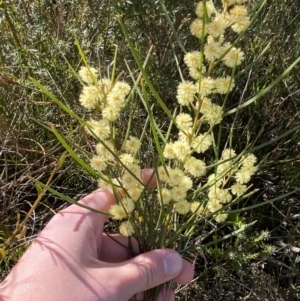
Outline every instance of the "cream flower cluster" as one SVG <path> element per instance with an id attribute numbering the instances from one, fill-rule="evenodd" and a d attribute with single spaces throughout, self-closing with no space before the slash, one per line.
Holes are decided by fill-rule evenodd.
<path id="1" fill-rule="evenodd" d="M 121 81 L 117 81 L 113 83 L 109 79 L 105 78 L 98 79 L 97 70 L 91 67 L 81 67 L 79 71 L 79 76 L 86 85 L 83 88 L 79 100 L 80 104 L 86 109 L 93 110 L 94 115 L 99 118 L 88 120 L 86 129 L 87 133 L 97 138 L 99 142 L 95 146 L 96 153 L 91 159 L 90 164 L 92 168 L 101 174 L 103 180 L 99 180 L 98 187 L 110 187 L 111 184 L 108 178 L 103 174 L 108 166 L 117 170 L 120 178 L 112 181 L 115 186 L 126 191 L 126 196 L 120 200 L 119 204 L 111 206 L 110 211 L 113 219 L 118 220 L 123 220 L 128 218 L 135 208 L 135 203 L 139 198 L 143 190 L 140 178 L 141 172 L 137 156 L 141 146 L 141 142 L 136 136 L 130 136 L 123 144 L 120 149 L 116 148 L 113 132 L 113 127 L 114 123 L 120 116 L 120 114 L 126 103 L 126 98 L 132 88 L 126 83 Z M 120 233 L 126 236 L 131 236 L 134 232 L 133 227 L 129 221 L 123 221 L 120 226 Z"/>
<path id="2" fill-rule="evenodd" d="M 179 130 L 178 140 L 166 143 L 163 152 L 164 158 L 169 161 L 169 166 L 159 166 L 157 169 L 157 176 L 158 180 L 161 184 L 158 190 L 158 196 L 161 206 L 166 206 L 174 212 L 184 215 L 190 212 L 196 213 L 196 203 L 190 203 L 187 199 L 188 192 L 192 190 L 195 179 L 203 176 L 207 170 L 205 162 L 197 157 L 206 151 L 212 146 L 213 140 L 211 135 L 209 132 L 194 134 L 193 127 L 193 120 L 190 114 L 184 113 L 180 113 L 175 117 L 176 124 Z M 201 213 L 199 207 L 197 213 Z"/>
<path id="3" fill-rule="evenodd" d="M 177 90 L 177 99 L 180 105 L 201 108 L 204 97 L 208 97 L 213 94 L 228 94 L 235 86 L 234 80 L 231 76 L 212 77 L 212 71 L 216 62 L 219 61 L 223 62 L 227 67 L 232 68 L 241 64 L 244 59 L 244 52 L 239 48 L 234 47 L 230 42 L 226 42 L 224 37 L 225 31 L 229 28 L 238 33 L 243 31 L 250 25 L 250 19 L 248 15 L 246 6 L 241 4 L 246 1 L 228 1 L 223 0 L 223 11 L 219 12 L 215 7 L 211 0 L 207 0 L 205 9 L 202 0 L 197 4 L 196 9 L 197 18 L 192 23 L 190 28 L 193 35 L 200 39 L 205 38 L 205 43 L 202 57 L 200 51 L 194 51 L 186 53 L 184 57 L 184 61 L 188 68 L 191 78 L 197 82 L 185 81 L 179 84 Z M 220 106 L 210 102 L 208 107 L 201 112 L 203 115 L 203 120 L 210 124 L 216 124 L 220 123 L 222 119 L 223 111 Z M 207 62 L 208 66 L 204 66 Z"/>
<path id="4" fill-rule="evenodd" d="M 251 153 L 241 157 L 237 156 L 233 149 L 224 149 L 220 162 L 215 172 L 208 177 L 207 183 L 209 187 L 206 200 L 204 197 L 201 201 L 188 202 L 187 198 L 187 194 L 193 187 L 193 178 L 203 176 L 206 172 L 206 166 L 204 162 L 191 156 L 184 162 L 184 170 L 161 166 L 157 170 L 159 179 L 163 184 L 158 192 L 158 198 L 162 206 L 173 206 L 174 211 L 182 215 L 192 212 L 194 214 L 207 215 L 211 213 L 218 212 L 214 217 L 216 222 L 224 222 L 228 216 L 222 209 L 223 206 L 244 195 L 249 188 L 246 184 L 250 181 L 251 177 L 257 170 L 257 166 L 254 166 L 258 159 Z"/>
<path id="5" fill-rule="evenodd" d="M 80 104 L 85 108 L 91 110 L 98 109 L 101 111 L 103 119 L 109 122 L 117 120 L 126 101 L 126 97 L 129 93 L 131 89 L 127 83 L 119 81 L 113 83 L 108 79 L 104 78 L 98 79 L 97 76 L 97 71 L 95 68 L 82 66 L 78 72 L 81 79 L 86 84 L 83 88 L 79 100 Z"/>
<path id="6" fill-rule="evenodd" d="M 210 175 L 207 182 L 210 187 L 208 191 L 208 200 L 206 205 L 209 212 L 221 211 L 224 204 L 228 204 L 235 198 L 240 197 L 245 194 L 248 189 L 246 185 L 250 180 L 252 175 L 254 175 L 257 170 L 257 166 L 254 165 L 257 161 L 256 156 L 250 153 L 245 156 L 243 156 L 238 160 L 234 159 L 238 157 L 233 149 L 225 149 L 222 154 L 220 164 L 216 167 L 216 172 Z M 226 213 L 215 215 L 215 219 L 218 223 L 224 221 L 227 217 Z"/>
<path id="7" fill-rule="evenodd" d="M 181 169 L 162 166 L 159 166 L 157 171 L 158 173 L 158 178 L 161 183 L 160 188 L 158 192 L 158 198 L 160 202 L 161 206 L 167 205 L 173 207 L 174 211 L 180 214 L 187 214 L 190 210 L 190 203 L 186 200 L 187 196 L 187 192 L 192 188 L 193 184 L 192 178 L 186 175 Z"/>
<path id="8" fill-rule="evenodd" d="M 178 135 L 176 139 L 167 141 L 163 146 L 163 155 L 165 162 L 155 170 L 158 184 L 157 193 L 157 200 L 162 208 L 173 214 L 185 215 L 189 213 L 195 216 L 213 214 L 216 223 L 226 221 L 227 214 L 223 207 L 246 193 L 251 176 L 257 171 L 256 158 L 253 154 L 237 155 L 233 149 L 225 149 L 212 175 L 211 175 L 202 155 L 215 145 L 212 128 L 223 120 L 223 107 L 212 101 L 212 94 L 226 95 L 233 90 L 235 83 L 231 76 L 212 77 L 212 72 L 215 66 L 219 61 L 230 68 L 240 65 L 244 58 L 244 54 L 240 49 L 225 41 L 224 35 L 228 27 L 239 34 L 251 23 L 243 0 L 223 0 L 223 12 L 217 11 L 212 1 L 207 0 L 205 8 L 202 1 L 197 4 L 196 9 L 197 18 L 191 25 L 191 33 L 199 39 L 205 38 L 203 53 L 196 51 L 189 52 L 184 57 L 184 61 L 188 68 L 192 80 L 184 80 L 178 85 L 176 99 L 181 106 L 181 111 L 175 117 L 175 124 L 178 130 Z M 141 180 L 141 167 L 138 158 L 141 142 L 139 138 L 131 136 L 118 147 L 115 142 L 116 133 L 115 124 L 127 102 L 127 97 L 132 88 L 126 83 L 121 81 L 114 82 L 106 78 L 99 78 L 97 70 L 91 67 L 80 67 L 79 76 L 85 84 L 79 98 L 79 102 L 84 108 L 93 112 L 93 118 L 87 122 L 86 132 L 98 139 L 95 149 L 96 154 L 91 158 L 90 166 L 102 176 L 98 187 L 113 187 L 123 192 L 117 204 L 111 206 L 109 212 L 114 220 L 120 221 L 119 232 L 125 236 L 130 236 L 134 234 L 137 226 L 135 222 L 139 208 L 144 205 L 140 202 L 145 188 Z M 201 200 L 195 199 L 199 196 L 194 189 L 198 189 L 194 183 L 205 177 L 207 178 L 207 192 L 201 192 Z M 109 179 L 104 173 L 108 168 L 119 175 L 113 180 Z"/>
<path id="9" fill-rule="evenodd" d="M 207 0 L 205 8 L 202 0 L 197 4 L 196 9 L 197 18 L 192 23 L 190 28 L 193 35 L 200 39 L 204 38 L 205 42 L 202 59 L 200 51 L 194 51 L 186 53 L 184 57 L 184 61 L 188 68 L 191 78 L 198 82 L 189 81 L 185 81 L 179 84 L 177 90 L 177 99 L 180 105 L 201 107 L 201 103 L 204 97 L 214 94 L 226 94 L 233 90 L 235 84 L 233 79 L 229 76 L 217 77 L 212 77 L 212 72 L 214 65 L 217 61 L 222 61 L 227 67 L 232 68 L 241 64 L 244 59 L 244 54 L 242 50 L 233 46 L 230 42 L 226 42 L 224 36 L 227 28 L 231 28 L 235 32 L 239 33 L 246 29 L 250 24 L 250 19 L 248 15 L 246 6 L 242 5 L 243 1 L 228 1 L 223 0 L 223 11 L 219 12 L 215 7 L 211 0 Z M 221 107 L 215 104 L 203 112 L 203 119 L 210 124 L 217 124 L 221 121 L 223 112 Z M 204 63 L 208 64 L 207 68 Z"/>
<path id="10" fill-rule="evenodd" d="M 234 87 L 235 83 L 231 76 L 212 78 L 212 72 L 215 64 L 219 59 L 228 67 L 232 68 L 241 64 L 244 58 L 244 53 L 230 43 L 225 41 L 224 35 L 227 28 L 231 28 L 238 33 L 246 29 L 250 22 L 247 12 L 246 6 L 242 5 L 245 1 L 223 1 L 223 12 L 218 12 L 212 1 L 207 0 L 205 8 L 202 1 L 197 4 L 196 9 L 197 18 L 191 25 L 191 34 L 200 39 L 205 38 L 205 44 L 203 50 L 203 54 L 199 51 L 193 51 L 186 54 L 184 60 L 194 81 L 185 80 L 177 86 L 177 100 L 180 105 L 188 108 L 188 113 L 182 112 L 175 117 L 175 123 L 179 131 L 177 140 L 169 141 L 164 145 L 163 155 L 171 167 L 166 168 L 162 166 L 158 168 L 158 179 L 164 184 L 157 194 L 162 206 L 174 206 L 174 211 L 180 214 L 185 214 L 190 211 L 195 214 L 205 214 L 221 212 L 214 217 L 217 222 L 222 222 L 228 217 L 222 210 L 223 205 L 231 202 L 235 198 L 240 197 L 248 190 L 246 185 L 258 168 L 254 165 L 257 158 L 251 154 L 246 157 L 237 156 L 234 150 L 224 150 L 219 164 L 214 173 L 208 177 L 209 188 L 206 200 L 187 202 L 187 196 L 193 187 L 193 179 L 206 175 L 207 169 L 205 162 L 200 159 L 202 154 L 209 150 L 213 144 L 212 129 L 214 125 L 218 124 L 222 121 L 223 111 L 222 107 L 212 102 L 210 95 L 215 94 L 228 94 Z"/>
<path id="11" fill-rule="evenodd" d="M 225 65 L 232 68 L 236 65 L 240 65 L 244 58 L 244 54 L 240 49 L 235 47 L 230 42 L 225 42 L 224 35 L 227 29 L 230 28 L 237 33 L 240 33 L 246 29 L 251 23 L 248 14 L 246 6 L 236 3 L 241 3 L 241 1 L 223 1 L 223 11 L 219 12 L 215 7 L 212 1 L 208 0 L 206 3 L 206 18 L 204 14 L 204 5 L 202 1 L 197 4 L 196 9 L 197 18 L 192 23 L 190 27 L 191 33 L 193 35 L 200 39 L 203 37 L 206 38 L 206 43 L 204 47 L 204 51 L 205 59 L 210 63 L 214 62 L 221 59 Z M 200 55 L 196 60 L 197 52 L 191 52 L 186 55 L 185 61 L 190 70 L 190 75 L 195 79 L 199 78 L 200 69 L 203 71 L 199 64 L 200 60 Z"/>
<path id="12" fill-rule="evenodd" d="M 121 175 L 120 179 L 114 181 L 114 185 L 121 188 L 125 195 L 120 199 L 118 204 L 112 205 L 109 212 L 114 220 L 121 220 L 122 222 L 119 228 L 120 233 L 125 236 L 131 236 L 134 232 L 134 228 L 129 220 L 125 221 L 123 220 L 129 218 L 133 212 L 136 206 L 136 203 L 139 199 L 143 191 L 144 187 L 140 180 L 141 174 L 141 169 L 137 159 L 136 159 L 134 154 L 137 152 L 140 147 L 140 141 L 135 137 L 130 137 L 130 139 L 126 141 L 124 150 L 128 150 L 130 153 L 124 153 L 119 156 L 120 161 L 125 165 L 127 169 L 121 167 Z M 107 186 L 107 183 L 101 180 L 99 182 L 99 187 L 103 187 Z"/>
<path id="13" fill-rule="evenodd" d="M 189 146 L 187 142 L 179 147 L 178 142 L 165 144 L 164 157 L 170 160 L 174 163 L 182 167 L 181 169 L 161 166 L 157 170 L 159 180 L 162 184 L 158 194 L 158 198 L 162 206 L 172 204 L 174 207 L 174 211 L 180 214 L 186 214 L 190 211 L 195 214 L 200 214 L 205 215 L 218 211 L 222 212 L 223 205 L 229 203 L 236 198 L 240 197 L 245 194 L 248 189 L 247 184 L 250 180 L 252 175 L 256 174 L 257 168 L 255 165 L 257 159 L 254 155 L 250 153 L 245 156 L 238 156 L 233 149 L 225 149 L 220 160 L 215 172 L 208 177 L 207 183 L 209 187 L 206 200 L 190 202 L 187 201 L 187 194 L 193 187 L 193 179 L 201 177 L 206 174 L 207 169 L 205 162 L 191 155 L 196 150 Z M 204 152 L 209 148 L 212 142 L 210 136 L 202 135 L 199 140 L 202 144 L 202 149 L 198 153 Z M 223 212 L 214 216 L 216 222 L 222 222 L 226 220 L 227 214 Z"/>

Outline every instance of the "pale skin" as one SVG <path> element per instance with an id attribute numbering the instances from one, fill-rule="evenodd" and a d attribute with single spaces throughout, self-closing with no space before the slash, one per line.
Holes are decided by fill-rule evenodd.
<path id="1" fill-rule="evenodd" d="M 0 286 L 0 300 L 11 301 L 27 300 L 36 301 L 114 301 L 143 300 L 143 291 L 172 280 L 180 284 L 188 284 L 192 280 L 194 273 L 192 265 L 181 257 L 176 251 L 169 249 L 162 249 L 144 253 L 129 259 L 128 250 L 113 240 L 104 233 L 103 229 L 107 216 L 99 214 L 75 205 L 71 205 L 54 216 L 45 228 L 32 243 L 20 260 Z M 98 189 L 81 200 L 80 203 L 106 213 L 111 205 L 117 202 L 111 190 Z M 157 301 L 175 301 L 174 292 L 169 289 L 162 289 Z M 127 247 L 128 239 L 120 235 L 114 235 L 114 238 Z M 143 170 L 142 177 L 143 181 L 147 183 L 152 170 Z M 134 251 L 138 251 L 137 244 L 133 243 Z M 154 179 L 148 186 L 155 186 Z"/>

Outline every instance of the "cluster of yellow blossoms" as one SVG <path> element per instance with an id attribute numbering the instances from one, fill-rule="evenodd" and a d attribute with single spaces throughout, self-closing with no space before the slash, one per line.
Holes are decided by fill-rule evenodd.
<path id="1" fill-rule="evenodd" d="M 186 198 L 189 190 L 193 189 L 193 179 L 203 176 L 207 171 L 205 162 L 194 157 L 187 150 L 184 156 L 176 157 L 169 158 L 174 165 L 183 166 L 183 169 L 159 166 L 158 171 L 158 177 L 162 184 L 158 193 L 158 197 L 162 205 L 174 204 L 174 211 L 180 214 L 185 214 L 190 211 L 195 214 L 205 215 L 219 211 L 221 212 L 224 204 L 228 204 L 236 198 L 238 198 L 245 194 L 248 189 L 246 185 L 250 180 L 252 175 L 257 171 L 257 166 L 255 166 L 257 159 L 253 154 L 249 153 L 244 156 L 238 156 L 233 149 L 225 149 L 214 173 L 209 175 L 207 182 L 209 187 L 207 197 L 200 201 L 188 202 Z M 225 213 L 221 213 L 213 216 L 218 223 L 223 221 L 229 216 Z M 166 145 L 164 155 L 166 158 L 166 150 L 168 145 Z M 182 151 L 175 146 L 175 151 Z M 205 147 L 210 147 L 208 143 Z M 173 145 L 177 145 L 177 141 Z"/>
<path id="2" fill-rule="evenodd" d="M 204 215 L 215 213 L 214 218 L 218 223 L 226 220 L 227 214 L 222 209 L 223 205 L 231 202 L 245 194 L 248 188 L 246 185 L 257 170 L 255 164 L 257 160 L 253 154 L 237 155 L 233 149 L 225 149 L 213 173 L 208 176 L 208 170 L 205 162 L 199 158 L 214 145 L 212 131 L 213 127 L 221 122 L 223 114 L 223 108 L 215 103 L 208 97 L 212 94 L 228 94 L 234 87 L 234 81 L 231 76 L 212 78 L 211 74 L 215 63 L 219 61 L 231 68 L 240 64 L 244 58 L 243 52 L 229 43 L 224 41 L 225 30 L 230 27 L 239 34 L 251 23 L 243 0 L 223 0 L 223 12 L 219 13 L 211 0 L 206 0 L 206 9 L 202 1 L 197 4 L 196 9 L 197 19 L 191 24 L 191 34 L 206 41 L 203 53 L 196 51 L 185 54 L 184 61 L 189 69 L 189 73 L 194 81 L 184 81 L 177 86 L 177 99 L 182 108 L 189 107 L 188 113 L 182 112 L 175 117 L 175 124 L 179 131 L 177 140 L 167 142 L 163 147 L 164 165 L 158 167 L 156 176 L 158 184 L 157 197 L 161 206 L 167 206 L 171 212 L 184 215 L 190 212 L 195 215 Z M 105 78 L 98 78 L 97 70 L 91 67 L 82 67 L 79 71 L 79 76 L 85 84 L 79 99 L 80 103 L 84 108 L 100 113 L 99 118 L 90 120 L 86 129 L 88 133 L 98 138 L 99 142 L 96 146 L 96 154 L 91 159 L 90 166 L 101 174 L 100 187 L 112 185 L 122 188 L 125 193 L 118 203 L 112 206 L 109 211 L 113 219 L 122 221 L 119 229 L 121 234 L 129 236 L 135 232 L 129 218 L 137 205 L 144 188 L 141 178 L 141 169 L 137 157 L 142 142 L 137 137 L 131 136 L 117 150 L 112 131 L 114 122 L 118 119 L 126 103 L 126 99 L 131 89 L 127 83 L 119 81 L 112 82 Z M 205 175 L 207 179 L 207 195 L 199 202 L 196 197 L 194 182 Z M 118 170 L 118 178 L 110 181 L 103 173 L 108 166 Z"/>
<path id="3" fill-rule="evenodd" d="M 248 189 L 246 185 L 250 180 L 252 175 L 257 171 L 257 166 L 253 165 L 256 163 L 257 159 L 254 155 L 250 153 L 245 156 L 242 156 L 239 160 L 235 160 L 236 154 L 233 149 L 225 149 L 222 154 L 220 163 L 217 167 L 215 172 L 208 177 L 208 183 L 210 187 L 208 191 L 208 200 L 206 204 L 206 209 L 200 206 L 198 210 L 208 209 L 209 212 L 213 212 L 221 210 L 222 206 L 231 202 L 235 196 L 237 198 L 245 194 Z M 215 216 L 215 221 L 220 222 L 225 221 L 228 215 L 226 213 L 222 213 Z"/>
<path id="4" fill-rule="evenodd" d="M 164 148 L 164 158 L 168 159 L 171 166 L 179 166 L 181 169 L 167 169 L 168 176 L 165 175 L 166 169 L 161 167 L 158 171 L 159 178 L 165 183 L 159 193 L 162 204 L 174 203 L 174 210 L 181 214 L 186 214 L 189 210 L 196 214 L 208 214 L 218 211 L 222 212 L 222 206 L 231 202 L 235 196 L 240 197 L 248 190 L 246 185 L 250 180 L 251 176 L 257 171 L 255 164 L 256 158 L 252 153 L 244 157 L 237 156 L 233 149 L 225 149 L 214 174 L 208 176 L 208 184 L 209 188 L 207 198 L 201 202 L 195 201 L 191 203 L 187 202 L 186 197 L 188 190 L 192 188 L 192 178 L 201 177 L 207 173 L 206 163 L 198 158 L 213 145 L 212 127 L 222 121 L 223 109 L 220 105 L 213 103 L 209 96 L 213 94 L 228 94 L 234 87 L 234 79 L 230 76 L 213 78 L 211 74 L 215 64 L 219 61 L 224 63 L 228 67 L 232 68 L 236 65 L 240 65 L 244 58 L 244 53 L 230 43 L 225 41 L 224 34 L 226 29 L 231 27 L 233 31 L 239 33 L 247 28 L 250 23 L 246 6 L 240 5 L 246 1 L 233 1 L 223 0 L 223 12 L 218 12 L 212 1 L 207 0 L 205 9 L 202 1 L 197 4 L 196 9 L 197 18 L 193 21 L 190 28 L 193 36 L 206 41 L 202 55 L 200 51 L 194 51 L 187 53 L 184 57 L 184 61 L 188 68 L 190 75 L 194 81 L 184 81 L 177 86 L 177 100 L 180 105 L 189 107 L 188 113 L 182 112 L 176 116 L 175 122 L 179 131 L 177 140 L 167 143 Z M 222 222 L 227 218 L 227 214 L 221 213 L 214 216 L 216 222 Z M 200 131 L 204 124 L 209 124 L 206 132 Z M 174 173 L 177 180 L 173 181 Z"/>
<path id="5" fill-rule="evenodd" d="M 211 73 L 215 63 L 219 61 L 223 62 L 226 66 L 232 68 L 241 64 L 244 59 L 244 54 L 240 48 L 236 48 L 229 42 L 225 42 L 224 34 L 227 28 L 230 28 L 236 32 L 239 33 L 246 29 L 250 23 L 250 19 L 247 14 L 247 10 L 246 6 L 239 4 L 247 1 L 235 0 L 236 1 L 223 0 L 223 12 L 218 12 L 211 0 L 206 0 L 206 11 L 202 0 L 197 4 L 196 9 L 197 18 L 192 23 L 190 28 L 192 34 L 198 38 L 206 41 L 204 48 L 202 57 L 200 51 L 195 51 L 189 52 L 184 56 L 184 61 L 188 68 L 190 76 L 198 82 L 186 81 L 180 83 L 177 89 L 177 99 L 180 105 L 185 106 L 191 106 L 197 109 L 200 107 L 200 111 L 203 115 L 202 119 L 212 125 L 220 123 L 223 114 L 222 107 L 212 103 L 208 96 L 212 94 L 226 94 L 233 90 L 235 84 L 233 79 L 229 76 L 213 78 Z M 207 61 L 208 67 L 204 66 Z"/>
<path id="6" fill-rule="evenodd" d="M 116 149 L 113 133 L 113 124 L 120 116 L 122 110 L 126 104 L 126 98 L 132 88 L 127 83 L 119 81 L 112 83 L 110 79 L 104 78 L 98 79 L 97 70 L 91 67 L 82 67 L 79 71 L 79 75 L 84 84 L 79 100 L 80 104 L 86 109 L 95 111 L 94 116 L 98 116 L 98 119 L 92 119 L 87 122 L 88 126 L 86 128 L 87 133 L 95 137 L 99 140 L 95 147 L 96 153 L 91 159 L 90 163 L 91 167 L 102 175 L 102 178 L 107 180 L 99 180 L 99 187 L 104 187 L 109 186 L 110 180 L 103 173 L 108 166 L 118 169 L 120 176 L 118 180 L 113 180 L 113 185 L 127 190 L 127 196 L 122 199 L 119 204 L 111 207 L 110 212 L 115 220 L 124 220 L 134 210 L 135 206 L 134 202 L 139 198 L 143 188 L 140 178 L 141 170 L 136 157 L 141 145 L 140 141 L 137 137 L 131 136 L 124 142 L 120 149 Z M 133 231 L 131 224 L 127 221 L 122 223 L 120 227 L 120 232 L 127 236 L 132 235 Z"/>

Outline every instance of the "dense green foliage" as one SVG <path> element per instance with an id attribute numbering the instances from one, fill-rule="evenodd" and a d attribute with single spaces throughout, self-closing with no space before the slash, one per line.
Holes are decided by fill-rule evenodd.
<path id="1" fill-rule="evenodd" d="M 116 47 L 118 47 L 118 72 L 123 72 L 123 79 L 130 82 L 126 62 L 134 72 L 138 70 L 117 20 L 117 13 L 121 14 L 139 55 L 144 59 L 152 46 L 152 55 L 147 67 L 147 72 L 165 104 L 171 109 L 175 107 L 176 86 L 180 80 L 178 66 L 187 75 L 183 60 L 184 51 L 198 48 L 198 40 L 190 36 L 189 27 L 194 15 L 194 1 L 175 1 L 167 0 L 163 1 L 73 0 L 22 0 L 18 1 L 0 0 L 0 185 L 1 189 L 0 202 L 2 213 L 0 221 L 0 244 L 6 240 L 31 207 L 37 196 L 35 185 L 28 179 L 27 174 L 46 182 L 64 149 L 46 126 L 52 124 L 71 142 L 77 141 L 73 148 L 82 147 L 91 151 L 92 144 L 80 127 L 34 86 L 29 77 L 36 78 L 69 107 L 78 113 L 84 114 L 78 103 L 80 88 L 75 72 L 82 63 L 75 42 L 77 38 L 90 64 L 106 74 L 113 61 Z M 242 235 L 228 239 L 192 253 L 188 259 L 195 262 L 196 281 L 177 295 L 182 300 L 267 300 L 297 300 L 300 296 L 299 263 L 300 241 L 299 191 L 268 205 L 250 210 L 231 219 L 231 226 L 238 228 L 253 221 L 258 221 Z M 300 64 L 262 97 L 232 117 L 226 117 L 223 132 L 229 133 L 231 123 L 235 123 L 233 143 L 241 151 L 247 138 L 256 139 L 256 145 L 266 143 L 292 130 L 289 135 L 258 150 L 255 154 L 261 162 L 260 170 L 253 180 L 253 185 L 260 190 L 246 202 L 247 206 L 278 197 L 295 190 L 300 186 L 300 150 L 298 125 L 300 120 Z M 247 67 L 236 80 L 236 87 L 227 104 L 228 109 L 244 103 L 278 78 L 300 55 L 300 3 L 290 0 L 269 0 L 249 30 L 239 41 L 247 57 L 242 68 Z M 47 192 L 41 203 L 27 223 L 27 227 L 13 239 L 0 266 L 2 279 L 17 261 L 28 244 L 47 222 L 52 215 L 66 205 L 63 201 Z M 51 186 L 77 200 L 96 187 L 94 180 L 67 156 L 65 164 L 55 176 Z M 230 226 L 222 225 L 216 235 L 216 239 L 228 234 Z M 138 123 L 143 123 L 146 113 L 140 108 L 134 120 Z M 158 107 L 155 111 L 163 127 L 165 117 Z M 145 162 L 151 162 L 153 154 L 150 144 Z M 256 60 L 268 44 L 268 49 L 261 58 Z M 173 30 L 167 19 L 172 20 Z"/>

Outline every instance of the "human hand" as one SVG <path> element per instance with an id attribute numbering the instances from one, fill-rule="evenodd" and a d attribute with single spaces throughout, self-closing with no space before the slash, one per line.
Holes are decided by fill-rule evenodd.
<path id="1" fill-rule="evenodd" d="M 144 296 L 141 292 L 164 283 L 172 279 L 181 284 L 188 284 L 192 279 L 194 275 L 192 265 L 183 259 L 176 251 L 168 249 L 147 252 L 128 260 L 128 250 L 103 233 L 103 228 L 107 217 L 75 205 L 71 205 L 54 216 L 45 228 L 32 243 L 20 260 L 0 286 L 0 297 L 10 301 L 28 300 L 35 301 L 127 301 L 135 295 L 138 300 L 142 300 Z M 81 200 L 80 203 L 103 212 L 108 212 L 110 206 L 116 202 L 115 198 L 110 190 L 98 189 Z M 158 301 L 171 301 L 175 300 L 174 292 L 168 289 L 162 289 Z M 129 238 L 114 234 L 114 239 L 126 246 Z M 152 171 L 144 169 L 142 177 L 146 183 Z M 137 244 L 133 244 L 134 250 L 137 253 Z"/>

